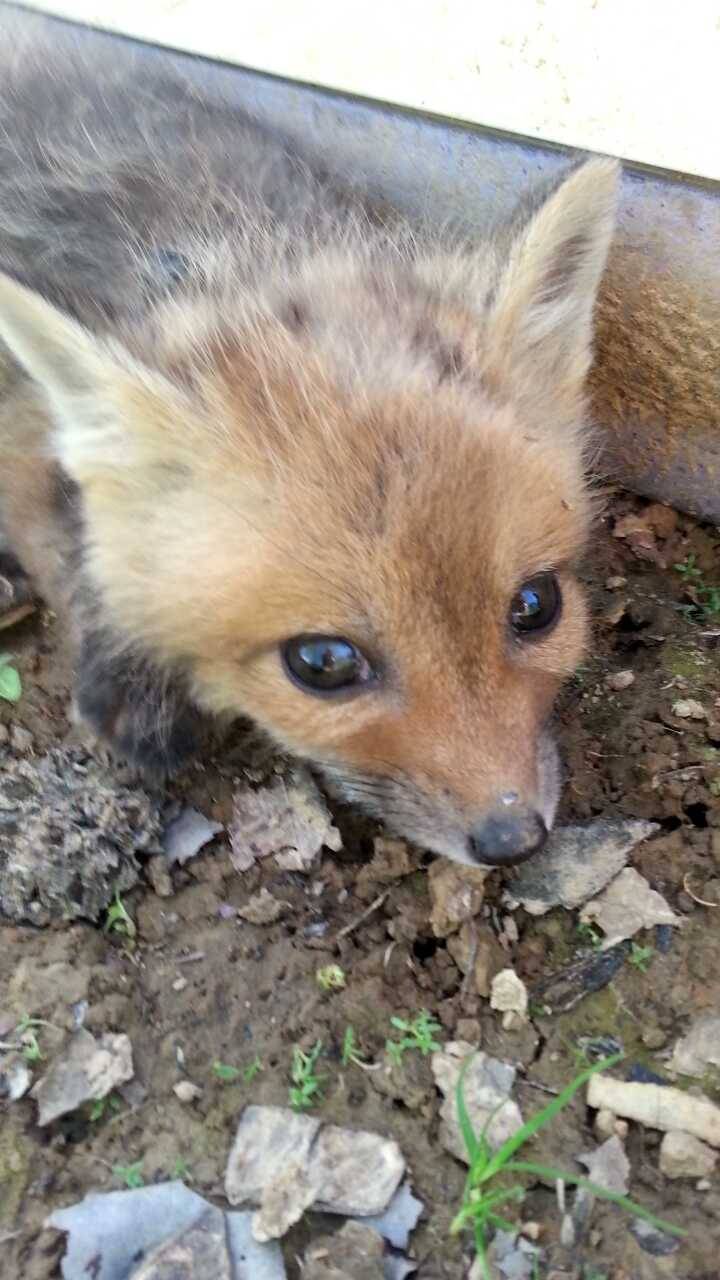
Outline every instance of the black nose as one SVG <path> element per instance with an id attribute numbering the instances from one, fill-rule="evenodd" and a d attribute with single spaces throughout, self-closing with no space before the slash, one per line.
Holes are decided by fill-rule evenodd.
<path id="1" fill-rule="evenodd" d="M 513 805 L 493 811 L 474 827 L 470 834 L 469 841 L 471 856 L 480 864 L 491 866 L 510 866 L 524 861 L 540 850 L 545 843 L 548 833 L 547 828 L 540 814 L 521 805 Z"/>

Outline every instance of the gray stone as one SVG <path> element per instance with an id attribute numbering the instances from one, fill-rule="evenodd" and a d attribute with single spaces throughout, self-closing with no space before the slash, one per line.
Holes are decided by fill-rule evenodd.
<path id="1" fill-rule="evenodd" d="M 370 1216 L 383 1213 L 397 1190 L 406 1166 L 396 1142 L 372 1133 L 323 1125 L 319 1119 L 295 1113 L 287 1108 L 250 1105 L 244 1110 L 229 1157 L 225 1177 L 225 1192 L 230 1203 L 262 1205 L 267 1188 L 282 1179 L 289 1167 L 301 1170 L 303 1174 L 283 1185 L 284 1201 L 281 1213 L 288 1218 L 293 1212 L 291 1197 L 293 1184 L 304 1209 L 311 1203 L 319 1210 L 346 1215 Z M 315 1190 L 312 1201 L 307 1198 L 310 1186 Z"/>
<path id="2" fill-rule="evenodd" d="M 463 1092 L 465 1104 L 474 1132 L 478 1135 L 487 1125 L 486 1138 L 494 1150 L 523 1125 L 522 1117 L 518 1105 L 509 1097 L 515 1078 L 515 1068 L 482 1052 L 463 1042 L 451 1042 L 433 1055 L 431 1064 L 436 1083 L 445 1097 L 440 1109 L 441 1122 L 440 1141 L 444 1148 L 466 1164 L 470 1164 L 470 1157 L 461 1133 L 456 1103 L 456 1090 L 460 1073 L 464 1067 Z"/>
<path id="3" fill-rule="evenodd" d="M 687 1034 L 676 1043 L 669 1065 L 670 1069 L 680 1074 L 702 1077 L 710 1066 L 716 1067 L 720 1066 L 720 1016 L 713 1014 L 707 1014 L 698 1018 L 691 1026 Z"/>
<path id="4" fill-rule="evenodd" d="M 66 1114 L 75 1110 L 85 1102 L 104 1098 L 115 1088 L 131 1079 L 133 1075 L 132 1052 L 130 1041 L 125 1034 L 105 1033 L 98 1041 L 87 1029 L 79 1028 L 70 1038 L 64 1050 L 55 1057 L 46 1074 L 33 1088 L 31 1094 L 39 1105 L 38 1125 L 43 1126 Z"/>
<path id="5" fill-rule="evenodd" d="M 662 1173 L 669 1178 L 701 1178 L 706 1177 L 715 1170 L 719 1154 L 697 1138 L 687 1133 L 675 1131 L 664 1134 L 660 1149 L 659 1166 Z"/>
<path id="6" fill-rule="evenodd" d="M 341 838 L 319 791 L 309 774 L 299 769 L 288 781 L 277 777 L 271 785 L 254 789 L 247 787 L 237 792 L 234 799 L 234 814 L 230 830 L 231 860 L 238 871 L 247 870 L 258 860 L 275 853 L 277 865 L 287 870 L 309 871 L 323 845 L 337 852 L 341 847 Z"/>
<path id="7" fill-rule="evenodd" d="M 169 823 L 163 836 L 163 845 L 167 861 L 171 865 L 178 864 L 182 865 L 194 856 L 218 834 L 224 830 L 223 824 L 208 820 L 201 812 L 189 806 Z"/>
<path id="8" fill-rule="evenodd" d="M 521 867 L 511 885 L 511 897 L 531 914 L 541 916 L 558 904 L 573 910 L 601 891 L 625 865 L 632 848 L 658 829 L 657 824 L 639 820 L 601 819 L 586 825 L 560 828 L 552 832 L 544 849 Z"/>
<path id="9" fill-rule="evenodd" d="M 134 1190 L 89 1195 L 80 1203 L 54 1212 L 45 1224 L 70 1235 L 61 1273 L 68 1280 L 156 1280 L 222 1280 L 226 1275 L 235 1280 L 285 1280 L 286 1274 L 280 1250 L 276 1244 L 258 1244 L 251 1236 L 251 1213 L 223 1213 L 178 1181 Z M 216 1270 L 198 1270 L 206 1255 L 211 1258 Z M 221 1234 L 226 1244 L 225 1258 L 217 1246 Z"/>

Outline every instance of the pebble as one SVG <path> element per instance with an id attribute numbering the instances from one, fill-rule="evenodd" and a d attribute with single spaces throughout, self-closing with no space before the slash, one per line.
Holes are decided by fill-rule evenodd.
<path id="1" fill-rule="evenodd" d="M 624 588 L 627 584 L 627 578 L 619 575 L 608 577 L 605 582 L 605 588 L 609 591 L 618 590 Z"/>
<path id="2" fill-rule="evenodd" d="M 188 1104 L 194 1102 L 202 1096 L 202 1088 L 195 1084 L 187 1080 L 183 1080 L 173 1085 L 173 1091 L 178 1099 L 184 1104 Z"/>
<path id="3" fill-rule="evenodd" d="M 181 976 L 174 981 L 172 985 L 172 989 L 176 992 L 181 992 L 187 988 L 188 984 L 188 980 Z"/>
<path id="4" fill-rule="evenodd" d="M 491 1008 L 503 1013 L 503 1028 L 508 1029 L 519 1020 L 523 1021 L 527 1018 L 528 1000 L 528 993 L 525 985 L 512 968 L 508 968 L 503 970 L 494 977 L 491 984 Z"/>
<path id="5" fill-rule="evenodd" d="M 693 699 L 679 699 L 671 707 L 672 714 L 681 719 L 688 719 L 701 720 L 706 718 L 707 714 L 705 708 L 697 701 Z"/>
<path id="6" fill-rule="evenodd" d="M 488 874 L 487 870 L 462 866 L 443 858 L 438 858 L 428 869 L 428 885 L 432 902 L 431 921 L 433 932 L 436 937 L 446 937 L 458 930 L 461 925 L 471 920 L 481 910 L 484 894 L 484 882 Z"/>
<path id="7" fill-rule="evenodd" d="M 697 1138 L 687 1133 L 670 1131 L 664 1135 L 660 1148 L 659 1166 L 662 1173 L 669 1178 L 691 1178 L 705 1177 L 715 1170 L 719 1154 Z"/>
<path id="8" fill-rule="evenodd" d="M 624 670 L 610 674 L 606 677 L 605 682 L 608 688 L 614 691 L 621 691 L 631 686 L 635 681 L 635 676 L 633 672 L 629 670 Z"/>

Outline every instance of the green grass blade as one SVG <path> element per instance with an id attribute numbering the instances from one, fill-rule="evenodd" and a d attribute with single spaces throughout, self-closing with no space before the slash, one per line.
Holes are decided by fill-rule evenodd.
<path id="1" fill-rule="evenodd" d="M 473 1060 L 474 1055 L 469 1055 L 463 1064 L 459 1073 L 455 1093 L 457 1114 L 459 1127 L 469 1158 L 469 1162 L 472 1166 L 481 1150 L 481 1145 L 478 1141 L 465 1103 L 464 1092 L 464 1080 L 467 1072 Z"/>
<path id="2" fill-rule="evenodd" d="M 578 1090 L 594 1075 L 615 1065 L 624 1055 L 616 1054 L 593 1065 L 579 1075 L 543 1109 L 537 1113 L 499 1148 L 485 1166 L 481 1174 L 481 1180 L 486 1181 L 499 1172 L 516 1151 L 521 1147 L 567 1105 Z"/>
<path id="3" fill-rule="evenodd" d="M 565 1182 L 585 1189 L 598 1198 L 617 1204 L 633 1215 L 642 1218 L 664 1232 L 681 1238 L 688 1234 L 685 1230 L 658 1217 L 623 1195 L 606 1189 L 581 1176 L 571 1174 L 532 1162 L 518 1161 L 509 1161 L 505 1166 L 506 1172 L 528 1173 L 548 1180 Z"/>

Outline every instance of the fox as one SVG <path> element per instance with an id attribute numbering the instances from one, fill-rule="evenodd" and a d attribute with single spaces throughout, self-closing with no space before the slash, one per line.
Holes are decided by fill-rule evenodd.
<path id="1" fill-rule="evenodd" d="M 0 76 L 0 573 L 15 587 L 14 605 L 35 591 L 56 611 L 72 655 L 75 715 L 113 755 L 149 772 L 172 773 L 197 752 L 203 726 L 247 717 L 283 751 L 314 769 L 330 792 L 422 848 L 470 867 L 513 866 L 541 850 L 555 821 L 562 774 L 551 721 L 558 690 L 579 664 L 588 639 L 588 608 L 578 574 L 595 511 L 586 384 L 593 357 L 593 310 L 613 233 L 620 166 L 613 158 L 575 156 L 558 176 L 519 195 L 516 211 L 484 236 L 414 224 L 334 180 L 273 131 L 222 103 L 203 102 L 167 55 L 154 56 L 152 76 L 137 53 L 94 55 L 62 27 L 49 42 L 25 14 L 20 24 L 4 16 Z"/>

